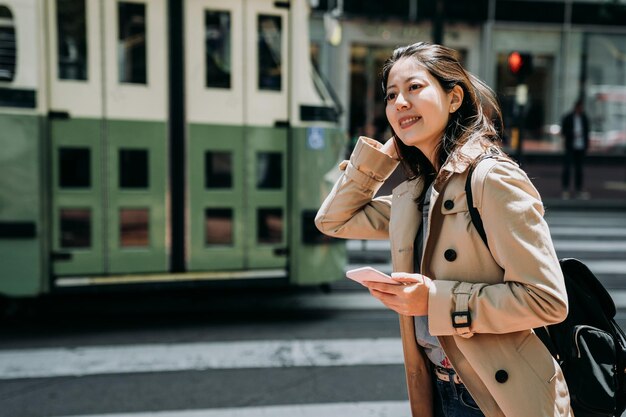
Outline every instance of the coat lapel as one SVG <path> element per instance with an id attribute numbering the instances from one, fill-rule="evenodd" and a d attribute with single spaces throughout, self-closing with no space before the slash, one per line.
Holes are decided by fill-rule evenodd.
<path id="1" fill-rule="evenodd" d="M 430 267 L 434 249 L 437 239 L 440 235 L 440 233 L 443 223 L 443 217 L 441 207 L 444 194 L 450 178 L 448 176 L 448 180 L 441 186 L 440 190 L 433 189 L 433 194 L 431 198 L 431 202 L 429 214 L 429 224 L 428 231 L 424 248 L 424 253 L 422 259 L 422 264 L 421 273 L 432 279 L 437 279 Z"/>
<path id="2" fill-rule="evenodd" d="M 420 180 L 410 180 L 404 182 L 393 190 L 392 213 L 390 223 L 391 248 L 393 253 L 392 259 L 394 272 L 414 272 L 414 243 L 416 234 L 421 223 L 422 216 L 415 201 L 421 191 L 422 183 Z"/>

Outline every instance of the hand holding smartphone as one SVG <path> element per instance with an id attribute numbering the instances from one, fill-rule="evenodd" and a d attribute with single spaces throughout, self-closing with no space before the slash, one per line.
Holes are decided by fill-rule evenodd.
<path id="1" fill-rule="evenodd" d="M 395 285 L 401 285 L 401 283 L 392 279 L 390 276 L 382 272 L 371 267 L 368 266 L 347 271 L 346 276 L 351 279 L 362 284 L 366 281 L 379 282 Z"/>

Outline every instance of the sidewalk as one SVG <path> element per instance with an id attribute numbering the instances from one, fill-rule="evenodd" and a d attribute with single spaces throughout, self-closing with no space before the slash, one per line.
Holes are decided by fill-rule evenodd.
<path id="1" fill-rule="evenodd" d="M 574 198 L 566 200 L 561 199 L 561 179 L 562 167 L 560 154 L 546 153 L 533 153 L 524 156 L 521 166 L 526 171 L 538 190 L 546 207 L 557 209 L 570 209 L 574 210 L 590 208 L 604 210 L 626 210 L 626 155 L 613 156 L 609 155 L 591 155 L 587 157 L 584 170 L 584 190 L 588 192 L 590 196 L 588 200 L 583 200 Z M 378 192 L 382 195 L 389 194 L 394 187 L 404 180 L 404 174 L 400 166 Z"/>
<path id="2" fill-rule="evenodd" d="M 525 156 L 523 160 L 522 167 L 533 181 L 547 206 L 557 208 L 582 208 L 617 209 L 626 210 L 626 158 L 625 154 L 617 155 L 604 155 L 590 154 L 585 158 L 584 175 L 584 184 L 583 189 L 590 194 L 590 198 L 586 200 L 561 200 L 561 190 L 562 155 L 551 153 L 533 153 Z"/>

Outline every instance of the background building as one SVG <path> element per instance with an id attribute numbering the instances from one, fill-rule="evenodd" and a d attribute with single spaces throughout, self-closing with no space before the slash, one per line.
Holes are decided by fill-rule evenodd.
<path id="1" fill-rule="evenodd" d="M 516 148 L 518 138 L 522 138 L 524 151 L 561 151 L 560 122 L 563 115 L 570 110 L 578 97 L 583 97 L 592 123 L 592 153 L 626 153 L 626 0 L 570 0 L 550 1 L 528 0 L 400 0 L 389 2 L 374 0 L 316 0 L 311 2 L 314 10 L 312 21 L 313 58 L 335 88 L 346 109 L 341 122 L 352 137 L 365 133 L 383 139 L 387 127 L 380 83 L 380 69 L 394 47 L 419 41 L 434 41 L 456 49 L 466 67 L 488 83 L 497 93 L 502 104 L 507 130 L 505 145 Z M 510 69 L 509 56 L 518 51 L 526 66 L 514 74 Z"/>

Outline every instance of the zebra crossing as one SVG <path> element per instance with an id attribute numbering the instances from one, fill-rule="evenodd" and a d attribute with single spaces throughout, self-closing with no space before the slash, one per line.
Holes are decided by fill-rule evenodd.
<path id="1" fill-rule="evenodd" d="M 301 293 L 242 300 L 252 311 L 273 311 L 279 317 L 297 316 L 302 311 L 318 311 L 318 315 L 273 323 L 258 321 L 206 326 L 189 330 L 170 330 L 178 336 L 163 336 L 163 340 L 142 341 L 126 333 L 123 340 L 102 335 L 93 341 L 93 335 L 69 342 L 62 339 L 38 345 L 27 340 L 11 345 L 0 335 L 0 416 L 105 417 L 257 417 L 368 416 L 399 417 L 409 415 L 404 382 L 401 346 L 397 329 L 397 318 L 352 281 L 343 280 L 334 285 L 330 293 Z M 547 218 L 559 257 L 576 257 L 586 262 L 610 290 L 619 308 L 626 309 L 626 260 L 626 212 L 553 212 Z M 390 273 L 389 244 L 378 241 L 348 241 L 349 268 L 368 264 Z M 223 300 L 224 306 L 233 300 Z"/>
<path id="2" fill-rule="evenodd" d="M 145 399 L 127 400 L 126 411 L 115 404 L 95 405 L 96 401 L 115 401 L 119 393 L 102 383 L 103 379 L 136 391 L 137 396 L 147 395 L 150 384 L 158 386 L 173 384 L 190 385 L 185 379 L 199 378 L 214 379 L 205 395 L 210 397 L 218 393 L 221 378 L 228 387 L 234 403 L 242 401 L 237 396 L 237 391 L 246 391 L 244 379 L 251 378 L 258 380 L 254 385 L 253 390 L 263 391 L 266 375 L 275 375 L 269 379 L 291 378 L 289 374 L 283 376 L 279 371 L 286 370 L 299 375 L 297 379 L 304 378 L 315 369 L 319 380 L 320 368 L 336 368 L 325 378 L 329 385 L 343 380 L 339 376 L 348 368 L 362 367 L 373 368 L 393 367 L 392 372 L 397 375 L 396 388 L 402 383 L 402 352 L 398 337 L 376 338 L 290 340 L 262 340 L 192 343 L 171 343 L 106 346 L 85 346 L 0 350 L 0 416 L 19 416 L 141 417 L 148 416 L 175 417 L 267 417 L 324 415 L 329 417 L 350 415 L 399 417 L 405 415 L 408 406 L 402 395 L 380 401 L 339 401 L 329 402 L 317 396 L 315 402 L 280 404 L 265 404 L 260 400 L 235 407 L 216 401 L 218 406 L 202 408 L 185 406 L 186 400 L 174 401 L 175 407 L 165 405 L 159 410 L 132 410 L 137 406 L 152 407 Z M 363 379 L 361 375 L 345 378 L 355 386 Z M 80 406 L 67 406 L 67 412 L 54 412 L 75 400 Z M 191 400 L 199 394 L 186 389 L 185 394 Z M 62 401 L 50 401 L 49 396 L 60 396 Z M 88 412 L 94 410 L 113 409 L 113 412 Z M 72 390 L 81 392 L 82 398 L 74 397 Z M 229 373 L 241 372 L 240 376 L 228 377 Z M 18 397 L 23 397 L 23 404 L 15 404 Z M 102 397 L 102 392 L 107 392 L 110 398 Z M 89 389 L 90 384 L 95 386 L 95 392 Z"/>
<path id="3" fill-rule="evenodd" d="M 150 412 L 105 414 L 76 415 L 71 417 L 287 417 L 354 416 L 374 417 L 397 416 L 406 416 L 408 404 L 401 401 L 385 401 L 369 402 L 363 402 L 324 404 L 286 405 L 235 408 L 195 410 L 183 410 Z"/>
<path id="4" fill-rule="evenodd" d="M 41 349 L 37 350 L 14 350 L 0 351 L 0 379 L 63 377 L 146 372 L 166 372 L 192 370 L 225 369 L 337 366 L 402 364 L 402 349 L 392 337 L 375 339 L 289 340 L 263 340 L 203 343 L 149 344 L 126 346 L 107 346 Z"/>

